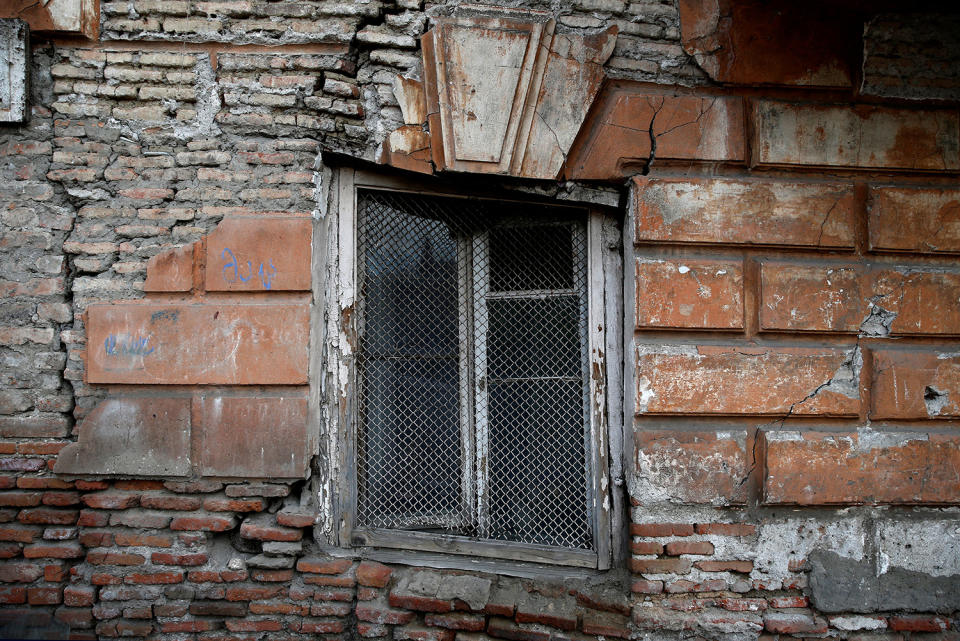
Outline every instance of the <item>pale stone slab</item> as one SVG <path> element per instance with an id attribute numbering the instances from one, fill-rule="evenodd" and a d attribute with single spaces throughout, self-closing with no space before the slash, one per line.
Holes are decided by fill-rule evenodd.
<path id="1" fill-rule="evenodd" d="M 23 122 L 27 119 L 28 111 L 27 99 L 28 91 L 29 28 L 26 22 L 16 19 L 0 19 L 0 71 L 0 122 Z"/>

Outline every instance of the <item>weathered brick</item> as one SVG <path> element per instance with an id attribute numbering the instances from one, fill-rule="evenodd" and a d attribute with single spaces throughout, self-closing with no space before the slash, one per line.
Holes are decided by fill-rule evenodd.
<path id="1" fill-rule="evenodd" d="M 642 430 L 635 433 L 637 480 L 630 485 L 631 497 L 643 505 L 667 501 L 679 501 L 687 503 L 710 503 L 743 504 L 747 498 L 742 482 L 748 471 L 746 432 L 742 430 L 730 430 L 722 432 L 696 432 L 673 430 Z"/>
<path id="2" fill-rule="evenodd" d="M 685 574 L 689 573 L 691 566 L 691 561 L 687 559 L 676 558 L 656 559 L 650 559 L 632 558 L 630 561 L 630 568 L 632 572 L 644 574 Z"/>
<path id="3" fill-rule="evenodd" d="M 630 526 L 630 532 L 632 536 L 645 537 L 663 537 L 692 536 L 694 533 L 694 525 L 681 523 L 632 523 Z"/>
<path id="4" fill-rule="evenodd" d="M 85 494 L 81 497 L 81 501 L 87 506 L 93 508 L 100 509 L 121 510 L 137 506 L 139 502 L 140 496 L 136 494 L 124 494 L 96 493 L 94 494 Z"/>
<path id="5" fill-rule="evenodd" d="M 639 172 L 638 168 L 645 164 L 651 153 L 651 130 L 656 139 L 656 159 L 665 159 L 738 161 L 745 157 L 745 141 L 742 98 L 738 97 L 706 97 L 691 95 L 654 95 L 614 89 L 595 115 L 594 133 L 580 145 L 571 149 L 565 168 L 565 177 L 575 179 L 611 179 Z"/>
<path id="6" fill-rule="evenodd" d="M 737 536 L 739 537 L 752 535 L 756 533 L 756 526 L 752 524 L 732 523 L 699 523 L 695 525 L 695 530 L 697 534 L 729 536 Z"/>
<path id="7" fill-rule="evenodd" d="M 62 588 L 58 587 L 32 587 L 27 589 L 27 600 L 30 605 L 56 605 L 61 603 L 62 599 Z"/>
<path id="8" fill-rule="evenodd" d="M 952 418 L 960 417 L 960 358 L 953 353 L 899 351 L 884 349 L 873 351 L 873 364 L 874 376 L 871 394 L 871 419 L 907 419 Z"/>
<path id="9" fill-rule="evenodd" d="M 330 574 L 340 574 L 348 570 L 352 565 L 353 561 L 350 559 L 329 559 L 305 557 L 298 560 L 296 565 L 296 569 L 301 572 L 309 573 Z"/>
<path id="10" fill-rule="evenodd" d="M 941 434 L 865 430 L 860 432 L 786 432 L 766 434 L 764 502 L 809 505 L 829 504 L 926 503 L 944 504 L 960 500 L 960 488 L 957 484 L 955 471 L 960 468 L 960 438 Z"/>
<path id="11" fill-rule="evenodd" d="M 0 565 L 0 582 L 9 583 L 30 583 L 42 576 L 42 570 L 41 566 L 32 563 L 14 562 L 6 562 Z"/>
<path id="12" fill-rule="evenodd" d="M 944 187 L 928 188 L 881 186 L 870 186 L 868 206 L 869 243 L 871 249 L 881 251 L 904 251 L 920 253 L 960 252 L 960 226 L 957 222 L 960 209 L 960 190 Z"/>
<path id="13" fill-rule="evenodd" d="M 71 525 L 77 522 L 79 511 L 75 510 L 70 510 L 50 508 L 28 508 L 20 511 L 17 516 L 17 520 L 22 523 L 31 524 L 54 525 Z"/>
<path id="14" fill-rule="evenodd" d="M 198 566 L 203 565 L 208 561 L 208 555 L 204 553 L 187 553 L 179 554 L 159 552 L 153 552 L 151 555 L 151 562 L 156 565 Z"/>
<path id="15" fill-rule="evenodd" d="M 775 181 L 748 181 L 725 179 L 635 178 L 633 182 L 636 217 L 635 236 L 637 243 L 649 242 L 778 245 L 803 247 L 852 248 L 854 243 L 854 195 L 852 185 L 837 183 L 810 184 Z"/>
<path id="16" fill-rule="evenodd" d="M 385 587 L 389 581 L 393 570 L 389 567 L 382 564 L 370 561 L 363 561 L 358 566 L 356 572 L 356 580 L 360 585 L 381 588 Z"/>
<path id="17" fill-rule="evenodd" d="M 636 320 L 638 328 L 717 329 L 739 329 L 743 327 L 743 302 L 742 298 L 743 280 L 741 261 L 693 259 L 689 260 L 639 258 L 636 263 Z"/>
<path id="18" fill-rule="evenodd" d="M 399 641 L 453 641 L 455 634 L 453 630 L 438 628 L 433 628 L 414 625 L 406 625 L 393 628 L 393 637 Z"/>
<path id="19" fill-rule="evenodd" d="M 186 516 L 174 518 L 170 523 L 170 529 L 175 530 L 187 530 L 221 532 L 233 529 L 236 525 L 236 517 L 232 516 L 199 515 L 197 516 Z"/>
<path id="20" fill-rule="evenodd" d="M 753 561 L 745 561 L 731 560 L 727 561 L 713 560 L 708 561 L 698 561 L 694 563 L 694 566 L 706 572 L 733 572 L 748 573 L 753 570 Z"/>
<path id="21" fill-rule="evenodd" d="M 895 631 L 914 632 L 941 632 L 950 629 L 950 622 L 946 617 L 926 615 L 900 615 L 888 617 L 887 621 L 890 629 Z"/>
<path id="22" fill-rule="evenodd" d="M 753 110 L 755 163 L 762 165 L 808 165 L 834 167 L 877 168 L 894 168 L 918 170 L 955 170 L 960 168 L 960 125 L 956 111 L 894 109 L 869 105 L 843 106 L 800 104 L 761 99 L 755 102 Z"/>
<path id="23" fill-rule="evenodd" d="M 680 593 L 714 592 L 726 590 L 728 586 L 726 581 L 721 579 L 709 579 L 701 581 L 677 580 L 667 582 L 664 588 L 665 592 L 673 594 Z"/>
<path id="24" fill-rule="evenodd" d="M 714 551 L 714 546 L 710 542 L 702 541 L 672 541 L 665 545 L 666 554 L 673 556 L 677 556 L 685 554 L 694 555 L 711 555 Z"/>
<path id="25" fill-rule="evenodd" d="M 817 415 L 851 416 L 859 413 L 859 352 L 844 349 L 693 346 L 648 347 L 638 345 L 637 368 L 637 412 L 659 414 L 700 414 Z"/>
<path id="26" fill-rule="evenodd" d="M 267 541 L 300 541 L 303 535 L 303 530 L 257 523 L 250 521 L 244 521 L 241 526 L 240 533 L 243 538 Z"/>
<path id="27" fill-rule="evenodd" d="M 782 612 L 768 611 L 763 616 L 765 630 L 777 634 L 806 634 L 821 635 L 826 633 L 828 628 L 826 620 L 816 616 L 807 611 Z"/>
<path id="28" fill-rule="evenodd" d="M 142 555 L 138 554 L 122 552 L 115 552 L 104 550 L 92 550 L 87 553 L 86 562 L 92 565 L 112 565 L 125 566 L 140 565 L 144 563 L 145 559 Z"/>
<path id="29" fill-rule="evenodd" d="M 468 632 L 472 631 L 476 632 L 483 631 L 486 625 L 486 620 L 484 616 L 478 615 L 459 613 L 442 614 L 438 613 L 429 613 L 424 615 L 424 623 L 428 626 L 447 628 L 451 630 L 467 631 Z"/>
<path id="30" fill-rule="evenodd" d="M 137 305 L 92 305 L 88 307 L 88 344 L 98 348 L 88 352 L 87 381 L 95 383 L 210 384 L 299 384 L 306 382 L 307 352 L 293 347 L 307 344 L 309 313 L 307 305 L 290 304 L 237 305 L 233 304 L 195 304 Z M 257 343 L 242 340 L 236 332 L 216 341 L 206 340 L 209 323 L 214 317 L 221 327 L 243 327 L 258 334 Z M 209 363 L 231 362 L 231 367 L 210 371 Z"/>
<path id="31" fill-rule="evenodd" d="M 183 582 L 184 578 L 183 572 L 177 571 L 166 571 L 164 572 L 136 573 L 128 575 L 124 578 L 124 583 L 131 584 L 153 585 L 168 584 L 173 584 Z"/>
<path id="32" fill-rule="evenodd" d="M 365 603 L 358 603 L 355 609 L 355 613 L 358 620 L 372 623 L 396 625 L 404 625 L 413 620 L 414 616 L 413 612 L 369 605 Z"/>
<path id="33" fill-rule="evenodd" d="M 48 558 L 67 559 L 78 558 L 84 556 L 84 549 L 79 543 L 40 544 L 42 543 L 38 543 L 23 547 L 23 556 L 26 558 Z"/>

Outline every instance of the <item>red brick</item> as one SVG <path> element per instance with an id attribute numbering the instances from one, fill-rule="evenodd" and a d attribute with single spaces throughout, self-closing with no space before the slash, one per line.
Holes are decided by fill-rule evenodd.
<path id="1" fill-rule="evenodd" d="M 629 486 L 633 496 L 640 504 L 667 499 L 678 502 L 715 504 L 719 501 L 737 506 L 746 502 L 746 489 L 742 481 L 749 470 L 746 431 L 732 429 L 724 432 L 665 430 L 636 430 L 634 440 L 636 449 L 637 481 Z"/>
<path id="2" fill-rule="evenodd" d="M 27 600 L 30 605 L 56 605 L 61 603 L 62 599 L 61 587 L 35 587 L 27 589 Z"/>
<path id="3" fill-rule="evenodd" d="M 880 419 L 956 418 L 960 416 L 960 358 L 951 353 L 942 354 L 934 352 L 909 352 L 879 349 L 873 352 L 874 377 L 870 418 Z"/>
<path id="4" fill-rule="evenodd" d="M 357 622 L 357 630 L 360 636 L 365 638 L 386 637 L 389 633 L 390 629 L 383 625 L 366 623 L 364 622 Z"/>
<path id="5" fill-rule="evenodd" d="M 302 578 L 304 583 L 310 585 L 334 587 L 352 587 L 356 586 L 356 578 L 351 575 L 336 576 L 332 575 L 307 575 Z"/>
<path id="6" fill-rule="evenodd" d="M 704 571 L 711 572 L 731 572 L 748 573 L 753 570 L 753 561 L 723 560 L 711 560 L 709 561 L 698 561 L 694 563 L 694 566 Z"/>
<path id="7" fill-rule="evenodd" d="M 183 572 L 177 571 L 169 571 L 167 572 L 139 573 L 131 574 L 125 577 L 124 582 L 128 584 L 158 585 L 161 584 L 173 584 L 182 582 L 184 578 Z"/>
<path id="8" fill-rule="evenodd" d="M 572 179 L 610 179 L 636 173 L 639 165 L 645 164 L 651 149 L 650 128 L 656 138 L 656 159 L 664 159 L 737 161 L 745 158 L 745 141 L 742 98 L 737 97 L 649 94 L 639 93 L 635 88 L 617 87 L 608 92 L 595 110 L 592 134 L 571 149 L 565 169 L 565 177 Z"/>
<path id="9" fill-rule="evenodd" d="M 705 524 L 695 524 L 695 530 L 697 534 L 731 536 L 749 536 L 755 534 L 756 530 L 756 526 L 751 524 L 733 523 L 705 523 Z"/>
<path id="10" fill-rule="evenodd" d="M 290 624 L 290 629 L 292 630 L 310 634 L 336 634 L 344 631 L 344 625 L 342 621 L 336 620 L 315 621 L 307 620 L 299 620 Z M 394 638 L 401 638 L 396 636 L 396 629 L 394 633 Z"/>
<path id="11" fill-rule="evenodd" d="M 53 583 L 59 583 L 67 580 L 69 572 L 68 568 L 64 565 L 60 563 L 49 563 L 44 566 L 44 580 Z"/>
<path id="12" fill-rule="evenodd" d="M 453 605 L 450 600 L 446 600 L 421 596 L 412 594 L 404 594 L 395 592 L 391 592 L 388 597 L 388 601 L 391 607 L 426 612 L 444 613 L 453 611 Z"/>
<path id="13" fill-rule="evenodd" d="M 790 263 L 765 261 L 761 266 L 760 326 L 762 330 L 828 332 L 858 332 L 868 312 L 863 289 L 863 272 L 858 266 L 813 266 Z"/>
<path id="14" fill-rule="evenodd" d="M 153 619 L 152 607 L 148 605 L 146 606 L 128 607 L 123 609 L 122 616 L 129 619 Z"/>
<path id="15" fill-rule="evenodd" d="M 303 384 L 307 382 L 307 353 L 299 347 L 308 343 L 309 306 L 300 304 L 168 304 L 90 305 L 87 309 L 88 346 L 108 345 L 110 336 L 151 337 L 141 351 L 154 350 L 148 354 L 125 353 L 121 345 L 109 353 L 103 349 L 91 349 L 87 354 L 87 380 L 91 383 L 176 384 L 227 384 L 244 385 L 267 384 Z M 256 342 L 240 340 L 238 335 L 215 341 L 208 340 L 209 324 L 214 317 L 220 327 L 244 327 L 258 337 Z M 117 359 L 136 363 L 137 367 L 120 367 L 113 362 Z M 231 367 L 210 369 L 209 363 L 231 362 Z"/>
<path id="16" fill-rule="evenodd" d="M 74 489 L 75 483 L 71 481 L 64 481 L 58 478 L 36 477 L 18 477 L 16 480 L 16 486 L 21 489 L 50 489 L 61 490 Z"/>
<path id="17" fill-rule="evenodd" d="M 18 521 L 28 524 L 55 525 L 72 525 L 77 522 L 79 512 L 75 510 L 62 510 L 50 508 L 28 508 L 20 511 L 17 517 Z"/>
<path id="18" fill-rule="evenodd" d="M 453 630 L 438 628 L 431 628 L 414 625 L 398 627 L 393 629 L 393 637 L 399 641 L 453 641 L 455 634 Z"/>
<path id="19" fill-rule="evenodd" d="M 227 629 L 234 632 L 247 632 L 278 631 L 283 629 L 283 625 L 280 621 L 273 619 L 256 620 L 244 619 L 228 619 L 224 622 Z"/>
<path id="20" fill-rule="evenodd" d="M 878 269 L 871 273 L 870 295 L 877 305 L 896 314 L 890 325 L 890 334 L 897 335 L 960 334 L 960 306 L 956 305 L 960 297 L 960 275 L 947 273 Z"/>
<path id="21" fill-rule="evenodd" d="M 447 614 L 429 613 L 424 616 L 424 622 L 427 626 L 431 626 L 447 628 L 453 630 L 478 632 L 483 630 L 486 624 L 486 620 L 484 616 L 459 613 Z"/>
<path id="22" fill-rule="evenodd" d="M 778 245 L 806 247 L 852 248 L 854 244 L 854 197 L 852 185 L 837 183 L 818 184 L 755 180 L 660 178 L 635 177 L 634 182 L 636 214 L 635 240 L 640 243 L 649 242 Z"/>
<path id="23" fill-rule="evenodd" d="M 777 634 L 806 634 L 821 635 L 827 632 L 828 626 L 825 620 L 806 611 L 792 612 L 775 612 L 769 611 L 764 614 L 764 627 L 769 632 Z"/>
<path id="24" fill-rule="evenodd" d="M 55 442 L 22 442 L 17 445 L 17 453 L 24 455 L 55 455 L 67 445 L 70 441 L 59 441 Z M 46 402 L 38 399 L 38 409 L 46 409 L 41 405 Z M 55 399 L 51 399 L 50 403 L 59 402 Z"/>
<path id="25" fill-rule="evenodd" d="M 613 615 L 606 613 L 601 614 L 597 613 L 584 614 L 582 626 L 582 630 L 586 634 L 599 636 L 628 639 L 631 635 L 630 631 L 627 625 L 628 621 L 626 617 Z"/>
<path id="26" fill-rule="evenodd" d="M 38 543 L 23 547 L 23 556 L 26 558 L 49 558 L 66 559 L 79 558 L 84 556 L 84 549 L 79 543 L 67 543 L 49 544 Z"/>
<path id="27" fill-rule="evenodd" d="M 648 541 L 643 541 L 639 542 L 633 542 L 631 545 L 631 552 L 636 555 L 658 555 L 663 553 L 663 546 L 661 543 Z"/>
<path id="28" fill-rule="evenodd" d="M 283 594 L 285 588 L 281 586 L 266 586 L 262 587 L 249 587 L 243 588 L 239 587 L 227 589 L 225 598 L 229 601 L 245 601 L 271 599 Z"/>
<path id="29" fill-rule="evenodd" d="M 122 584 L 122 577 L 117 576 L 105 573 L 92 573 L 90 580 L 91 584 L 100 586 L 105 585 L 117 585 Z"/>
<path id="30" fill-rule="evenodd" d="M 220 532 L 231 530 L 236 526 L 236 518 L 232 516 L 227 517 L 208 515 L 206 516 L 176 517 L 170 522 L 170 529 L 175 530 L 203 531 Z"/>
<path id="31" fill-rule="evenodd" d="M 674 541 L 666 544 L 665 548 L 668 555 L 677 556 L 684 554 L 695 555 L 711 555 L 714 551 L 714 547 L 712 543 L 708 542 L 682 541 Z"/>
<path id="32" fill-rule="evenodd" d="M 93 626 L 93 618 L 91 608 L 58 608 L 55 612 L 55 618 L 59 621 L 68 625 L 73 630 L 89 628 Z M 74 638 L 72 634 L 70 638 Z"/>
<path id="33" fill-rule="evenodd" d="M 30 543 L 40 534 L 40 530 L 36 528 L 13 525 L 0 527 L 0 541 L 12 541 L 24 543 Z"/>
<path id="34" fill-rule="evenodd" d="M 731 611 L 743 611 L 756 612 L 765 610 L 769 605 L 773 607 L 779 607 L 774 605 L 766 600 L 761 598 L 722 598 L 715 601 L 716 605 L 724 609 Z"/>
<path id="35" fill-rule="evenodd" d="M 487 630 L 487 634 L 491 636 L 506 639 L 510 641 L 550 641 L 552 637 L 550 633 L 529 628 L 521 627 L 510 621 L 496 617 L 491 617 Z"/>
<path id="36" fill-rule="evenodd" d="M 71 585 L 64 588 L 63 595 L 63 601 L 65 605 L 77 607 L 92 606 L 95 598 L 95 589 L 91 587 L 76 585 Z"/>
<path id="37" fill-rule="evenodd" d="M 373 623 L 396 625 L 403 625 L 409 623 L 414 617 L 414 613 L 401 610 L 397 610 L 370 605 L 363 603 L 358 603 L 355 609 L 355 613 L 358 620 Z"/>
<path id="38" fill-rule="evenodd" d="M 356 572 L 356 579 L 359 584 L 365 586 L 383 588 L 388 584 L 393 570 L 387 566 L 376 562 L 368 561 L 363 561 L 358 566 Z"/>
<path id="39" fill-rule="evenodd" d="M 110 525 L 115 526 L 124 526 L 134 528 L 159 529 L 164 528 L 171 524 L 171 516 L 163 513 L 133 510 L 111 513 L 109 521 Z"/>
<path id="40" fill-rule="evenodd" d="M 841 368 L 848 369 L 853 350 L 822 348 L 788 348 L 697 346 L 640 347 L 637 359 L 637 412 L 653 414 L 689 414 L 806 415 L 853 416 L 859 413 L 860 401 L 858 391 L 822 387 L 835 378 Z"/>
<path id="41" fill-rule="evenodd" d="M 895 631 L 914 632 L 941 632 L 950 629 L 950 623 L 947 618 L 938 616 L 922 615 L 900 615 L 898 616 L 892 616 L 887 619 L 888 623 L 890 629 Z"/>
<path id="42" fill-rule="evenodd" d="M 804 608 L 809 606 L 809 599 L 804 596 L 786 596 L 784 597 L 772 597 L 768 599 L 770 607 L 777 608 Z"/>
<path id="43" fill-rule="evenodd" d="M 204 397 L 200 402 L 201 419 L 205 427 L 201 449 L 201 473 L 208 476 L 233 476 L 280 479 L 285 478 L 301 478 L 309 463 L 308 442 L 308 405 L 305 394 L 287 394 L 283 397 L 254 395 L 222 397 Z M 266 344 L 265 350 L 273 348 Z"/>
<path id="44" fill-rule="evenodd" d="M 720 579 L 710 579 L 698 582 L 685 580 L 679 580 L 671 581 L 665 584 L 665 591 L 668 593 L 687 593 L 710 592 L 723 591 L 727 589 L 727 581 Z"/>
<path id="45" fill-rule="evenodd" d="M 140 200 L 164 200 L 171 199 L 175 193 L 172 189 L 164 188 L 129 188 L 119 190 L 118 195 L 122 197 Z"/>
<path id="46" fill-rule="evenodd" d="M 110 518 L 110 514 L 103 512 L 98 512 L 91 510 L 81 510 L 77 523 L 80 527 L 102 527 L 108 525 Z"/>
<path id="47" fill-rule="evenodd" d="M 354 593 L 352 590 L 340 589 L 328 589 L 324 590 L 315 590 L 312 597 L 316 600 L 324 601 L 345 602 L 353 601 Z"/>
<path id="48" fill-rule="evenodd" d="M 300 572 L 326 574 L 340 574 L 346 571 L 352 566 L 353 562 L 351 559 L 318 559 L 306 557 L 298 560 L 295 568 Z"/>
<path id="49" fill-rule="evenodd" d="M 249 521 L 245 521 L 241 526 L 240 533 L 243 538 L 271 541 L 288 541 L 286 542 L 298 541 L 302 539 L 303 531 L 299 529 L 295 529 L 276 526 L 262 525 Z"/>
<path id="50" fill-rule="evenodd" d="M 203 553 L 192 553 L 180 554 L 153 552 L 151 555 L 151 562 L 156 565 L 196 566 L 204 565 L 208 560 L 208 555 Z"/>
<path id="51" fill-rule="evenodd" d="M 903 251 L 919 253 L 960 252 L 960 229 L 955 222 L 960 214 L 960 190 L 941 186 L 930 188 L 871 186 L 869 192 L 868 208 L 869 244 L 872 250 Z"/>
<path id="52" fill-rule="evenodd" d="M 125 566 L 140 565 L 145 562 L 145 558 L 138 554 L 103 551 L 92 551 L 87 552 L 86 562 L 93 565 L 114 565 Z"/>
<path id="53" fill-rule="evenodd" d="M 368 601 L 373 600 L 378 598 L 380 594 L 380 591 L 376 589 L 367 587 L 357 587 L 357 594 L 356 598 L 360 601 Z"/>
<path id="54" fill-rule="evenodd" d="M 78 538 L 79 542 L 85 547 L 112 547 L 114 544 L 114 537 L 113 533 L 107 532 L 87 530 L 89 531 L 81 531 Z"/>
<path id="55" fill-rule="evenodd" d="M 7 562 L 0 565 L 0 582 L 9 583 L 16 582 L 29 583 L 34 581 L 42 575 L 42 568 L 38 565 L 31 563 Z"/>
<path id="56" fill-rule="evenodd" d="M 693 524 L 670 523 L 632 523 L 630 526 L 630 532 L 632 536 L 647 537 L 688 536 L 694 535 L 694 528 Z"/>
<path id="57" fill-rule="evenodd" d="M 187 292 L 191 290 L 193 285 L 193 265 L 194 245 L 190 244 L 182 247 L 168 250 L 152 257 L 147 264 L 147 275 L 144 284 L 144 292 Z"/>
<path id="58" fill-rule="evenodd" d="M 118 532 L 113 535 L 117 546 L 134 546 L 157 547 L 170 548 L 174 542 L 170 536 L 163 534 L 144 534 L 125 532 Z"/>
<path id="59" fill-rule="evenodd" d="M 20 555 L 21 551 L 21 546 L 17 543 L 12 542 L 8 543 L 0 543 L 0 559 L 8 559 Z"/>
<path id="60" fill-rule="evenodd" d="M 254 569 L 250 571 L 250 579 L 262 582 L 287 582 L 293 580 L 294 572 L 292 569 L 276 569 L 272 570 L 266 569 Z"/>
<path id="61" fill-rule="evenodd" d="M 203 508 L 209 511 L 217 512 L 219 511 L 242 512 L 257 512 L 265 510 L 266 504 L 263 499 L 238 499 L 208 498 L 203 501 Z"/>
<path id="62" fill-rule="evenodd" d="M 78 490 L 85 491 L 89 491 L 104 490 L 109 488 L 109 483 L 102 481 L 76 480 L 75 482 L 75 486 Z"/>
<path id="63" fill-rule="evenodd" d="M 540 624 L 564 630 L 576 630 L 578 622 L 575 612 L 567 615 L 560 612 L 550 612 L 527 610 L 524 609 L 524 604 L 522 603 L 518 606 L 515 619 L 518 623 L 531 623 Z"/>
<path id="64" fill-rule="evenodd" d="M 44 469 L 47 465 L 46 460 L 41 458 L 14 458 L 2 457 L 0 460 L 0 470 L 7 471 L 36 472 Z"/>
<path id="65" fill-rule="evenodd" d="M 39 505 L 43 494 L 39 492 L 18 492 L 14 491 L 0 493 L 0 506 L 23 507 L 33 507 Z"/>
<path id="66" fill-rule="evenodd" d="M 44 505 L 65 507 L 75 505 L 80 503 L 80 495 L 76 492 L 44 492 L 42 502 Z"/>
<path id="67" fill-rule="evenodd" d="M 960 436 L 905 432 L 871 431 L 828 433 L 818 432 L 766 434 L 764 500 L 768 504 L 820 505 L 825 504 L 944 504 L 960 501 L 960 487 L 957 483 L 956 470 L 960 468 Z"/>
<path id="68" fill-rule="evenodd" d="M 349 616 L 352 611 L 351 603 L 315 603 L 309 606 L 309 612 L 311 616 L 331 616 L 344 617 Z"/>
<path id="69" fill-rule="evenodd" d="M 957 111 L 937 110 L 896 109 L 869 105 L 818 105 L 806 103 L 793 103 L 762 99 L 754 101 L 751 117 L 753 121 L 753 161 L 759 165 L 803 165 L 833 167 L 908 169 L 913 170 L 955 170 L 960 168 L 957 137 L 944 136 L 942 132 L 959 130 Z"/>
<path id="70" fill-rule="evenodd" d="M 741 329 L 743 325 L 743 273 L 741 261 L 690 259 L 637 259 L 635 305 L 637 328 L 718 329 Z"/>
<path id="71" fill-rule="evenodd" d="M 674 558 L 658 559 L 646 559 L 632 558 L 630 561 L 630 570 L 635 573 L 652 574 L 685 574 L 689 573 L 691 565 L 691 561 L 687 559 Z"/>
<path id="72" fill-rule="evenodd" d="M 0 604 L 21 604 L 26 603 L 27 596 L 25 587 L 8 587 L 4 586 L 0 588 Z"/>
<path id="73" fill-rule="evenodd" d="M 216 622 L 209 620 L 186 620 L 184 621 L 179 621 L 163 622 L 159 624 L 161 633 L 180 633 L 203 632 L 211 630 L 216 627 Z"/>
<path id="74" fill-rule="evenodd" d="M 195 601 L 190 604 L 189 609 L 190 613 L 196 616 L 245 616 L 247 613 L 247 604 L 243 602 L 205 601 Z M 250 603 L 250 613 L 258 614 L 253 609 L 254 604 Z"/>
<path id="75" fill-rule="evenodd" d="M 144 508 L 164 510 L 191 511 L 199 509 L 202 503 L 201 499 L 197 497 L 183 496 L 157 496 L 145 495 L 140 498 L 140 503 Z"/>
<path id="76" fill-rule="evenodd" d="M 316 516 L 313 514 L 279 511 L 276 516 L 278 524 L 283 526 L 299 528 L 308 527 L 312 526 L 315 522 Z"/>
<path id="77" fill-rule="evenodd" d="M 225 218 L 207 238 L 205 288 L 209 291 L 277 291 L 290 290 L 309 291 L 311 287 L 311 220 L 287 217 L 279 218 L 258 216 L 250 218 L 233 217 Z"/>

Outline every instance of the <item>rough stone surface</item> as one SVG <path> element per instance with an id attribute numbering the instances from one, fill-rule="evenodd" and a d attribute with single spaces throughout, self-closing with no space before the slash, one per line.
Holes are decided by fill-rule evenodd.
<path id="1" fill-rule="evenodd" d="M 80 424 L 80 438 L 78 442 L 67 446 L 58 456 L 55 471 L 64 474 L 89 474 L 149 476 L 184 476 L 190 473 L 190 449 L 191 419 L 189 398 L 135 397 L 103 400 Z"/>
<path id="2" fill-rule="evenodd" d="M 23 122 L 29 114 L 28 99 L 29 43 L 29 26 L 21 20 L 0 18 L 0 39 L 4 61 L 0 74 L 0 122 Z"/>

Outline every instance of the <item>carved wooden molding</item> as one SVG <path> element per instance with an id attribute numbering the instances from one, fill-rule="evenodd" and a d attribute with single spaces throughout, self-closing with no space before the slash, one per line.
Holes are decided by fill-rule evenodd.
<path id="1" fill-rule="evenodd" d="M 604 79 L 603 65 L 614 49 L 617 27 L 589 36 L 556 33 L 551 13 L 464 5 L 456 16 L 437 18 L 435 27 L 424 35 L 422 42 L 424 74 L 421 100 L 415 82 L 404 77 L 395 87 L 407 124 L 386 141 L 384 161 L 401 166 L 418 163 L 420 170 L 452 171 L 499 174 L 546 179 L 557 179 L 568 152 Z M 419 99 L 424 102 L 433 168 L 429 167 L 423 136 L 416 132 L 416 114 L 421 114 Z"/>

